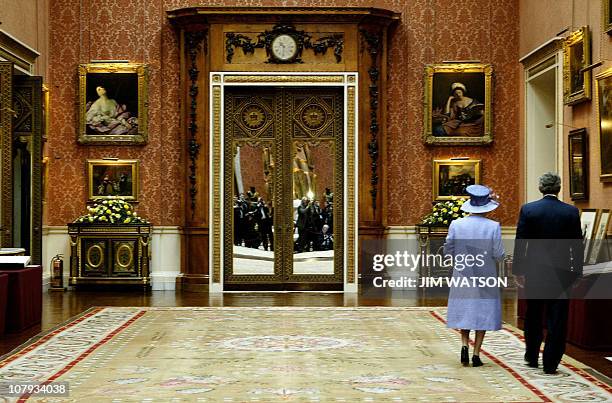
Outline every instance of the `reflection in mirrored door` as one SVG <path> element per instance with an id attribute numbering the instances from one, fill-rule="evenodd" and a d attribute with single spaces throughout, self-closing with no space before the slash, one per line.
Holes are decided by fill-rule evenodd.
<path id="1" fill-rule="evenodd" d="M 335 171 L 334 167 L 335 157 L 333 141 L 320 141 L 316 143 L 299 140 L 293 140 L 292 145 L 293 193 L 294 219 L 295 223 L 293 269 L 293 275 L 322 274 L 334 274 L 334 183 Z"/>
<path id="2" fill-rule="evenodd" d="M 224 287 L 235 289 L 313 289 L 315 283 L 323 284 L 322 289 L 341 289 L 343 280 L 343 211 L 342 207 L 343 183 L 343 93 L 341 88 L 233 87 L 224 90 L 224 246 Z"/>
<path id="3" fill-rule="evenodd" d="M 291 206 L 295 229 L 293 236 L 293 254 L 288 277 L 289 281 L 302 282 L 333 282 L 342 280 L 343 234 L 342 209 L 343 177 L 343 122 L 342 113 L 343 97 L 342 92 L 331 88 L 303 89 L 296 89 L 286 91 L 286 103 L 288 119 L 284 126 L 288 140 L 286 157 L 291 170 L 289 177 L 291 181 L 290 188 L 293 198 Z"/>
<path id="4" fill-rule="evenodd" d="M 275 266 L 274 249 L 274 205 L 273 201 L 274 177 L 273 144 L 261 142 L 257 144 L 241 143 L 235 142 L 234 147 L 234 163 L 233 221 L 233 275 L 273 275 Z"/>

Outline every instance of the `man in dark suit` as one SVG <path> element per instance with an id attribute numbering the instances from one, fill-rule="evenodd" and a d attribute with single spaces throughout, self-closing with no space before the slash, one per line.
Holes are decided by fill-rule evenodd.
<path id="1" fill-rule="evenodd" d="M 565 350 L 569 304 L 569 293 L 574 282 L 582 273 L 583 255 L 582 236 L 579 211 L 576 207 L 562 202 L 557 198 L 561 185 L 561 179 L 557 174 L 548 172 L 539 178 L 539 189 L 543 196 L 540 200 L 523 205 L 520 212 L 515 244 L 513 272 L 517 276 L 517 282 L 520 287 L 524 287 L 527 303 L 524 331 L 526 347 L 525 359 L 529 366 L 537 368 L 540 348 L 543 339 L 542 320 L 546 311 L 546 326 L 547 332 L 543 356 L 544 373 L 555 374 Z"/>
<path id="2" fill-rule="evenodd" d="M 295 243 L 295 251 L 299 253 L 309 250 L 304 250 L 307 245 L 307 232 L 306 234 L 308 219 L 308 215 L 310 203 L 307 197 L 303 197 L 300 204 L 297 209 L 297 219 L 295 225 L 298 230 L 298 238 Z"/>

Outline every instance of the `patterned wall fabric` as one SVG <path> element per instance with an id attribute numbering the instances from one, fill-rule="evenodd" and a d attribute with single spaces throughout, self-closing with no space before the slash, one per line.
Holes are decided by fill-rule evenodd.
<path id="1" fill-rule="evenodd" d="M 518 146 L 519 124 L 518 0 L 465 0 L 460 2 L 448 0 L 327 1 L 321 0 L 269 1 L 143 0 L 128 2 L 116 0 L 84 0 L 78 3 L 70 0 L 54 0 L 50 9 L 50 44 L 51 131 L 47 145 L 50 163 L 47 225 L 63 225 L 84 212 L 86 197 L 85 159 L 108 157 L 133 158 L 141 160 L 141 186 L 139 212 L 157 225 L 181 225 L 183 212 L 184 174 L 182 155 L 185 143 L 179 132 L 179 57 L 177 36 L 166 20 L 165 10 L 198 5 L 283 6 L 368 6 L 389 8 L 402 13 L 402 21 L 393 34 L 390 51 L 387 168 L 384 173 L 388 181 L 387 225 L 410 225 L 417 222 L 431 207 L 431 159 L 460 156 L 483 159 L 483 181 L 499 194 L 503 205 L 495 214 L 506 225 L 514 225 L 518 210 Z M 150 64 L 149 93 L 149 143 L 145 146 L 79 146 L 76 142 L 76 123 L 77 65 L 96 59 L 123 59 Z M 493 64 L 494 70 L 494 144 L 489 147 L 424 147 L 422 140 L 423 65 L 448 60 L 476 60 Z"/>
<path id="2" fill-rule="evenodd" d="M 271 196 L 267 193 L 264 178 L 264 170 L 263 151 L 261 146 L 257 147 L 247 145 L 240 148 L 240 161 L 243 184 L 245 194 L 251 186 L 255 187 L 260 196 L 264 198 L 267 202 L 271 203 Z M 269 186 L 273 186 L 271 182 Z"/>

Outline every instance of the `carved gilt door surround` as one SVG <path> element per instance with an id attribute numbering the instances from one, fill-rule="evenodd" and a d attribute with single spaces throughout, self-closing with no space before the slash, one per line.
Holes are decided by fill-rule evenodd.
<path id="1" fill-rule="evenodd" d="M 180 285 L 183 290 L 221 292 L 225 290 L 222 239 L 223 228 L 221 182 L 213 182 L 213 178 L 222 178 L 224 107 L 224 88 L 230 86 L 309 87 L 336 86 L 344 92 L 343 102 L 344 136 L 354 135 L 354 143 L 344 144 L 344 197 L 346 205 L 353 206 L 354 210 L 344 211 L 343 220 L 351 223 L 359 217 L 358 230 L 345 226 L 342 282 L 344 291 L 356 292 L 358 280 L 356 249 L 352 243 L 384 238 L 386 222 L 386 178 L 384 174 L 387 170 L 386 136 L 387 126 L 387 67 L 390 62 L 389 39 L 402 15 L 392 10 L 370 7 L 202 6 L 166 10 L 168 20 L 176 30 L 176 40 L 180 47 L 181 128 L 185 141 L 183 150 L 184 166 L 184 224 L 182 228 Z M 309 171 L 296 166 L 305 180 L 301 191 L 308 188 Z M 354 204 L 346 196 L 349 181 L 355 193 Z M 349 108 L 355 119 L 347 119 Z M 366 262 L 370 257 L 359 254 Z M 345 176 L 355 174 L 348 182 Z M 354 249 L 349 252 L 346 242 Z"/>
<path id="2" fill-rule="evenodd" d="M 284 200 L 274 197 L 275 242 L 283 243 L 275 245 L 274 272 L 267 275 L 252 277 L 252 282 L 267 283 L 296 283 L 309 284 L 340 283 L 344 292 L 357 292 L 357 259 L 358 199 L 356 194 L 357 182 L 357 73 L 233 73 L 211 72 L 210 77 L 210 103 L 211 107 L 210 128 L 210 232 L 209 257 L 211 272 L 209 288 L 210 292 L 221 292 L 228 289 L 231 284 L 250 282 L 248 274 L 235 276 L 227 270 L 232 270 L 232 223 L 232 203 L 236 186 L 233 170 L 237 144 L 242 146 L 268 144 L 275 162 L 276 181 L 271 183 L 271 191 L 285 194 Z M 297 197 L 291 187 L 292 179 L 287 178 L 293 156 L 291 148 L 287 143 L 300 144 L 296 137 L 285 134 L 290 125 L 282 125 L 267 139 L 246 138 L 252 132 L 247 126 L 243 137 L 225 133 L 228 127 L 226 119 L 231 119 L 226 108 L 232 108 L 234 104 L 226 102 L 228 96 L 243 93 L 248 95 L 248 87 L 253 87 L 253 95 L 266 94 L 287 99 L 307 99 L 309 94 L 327 94 L 340 102 L 336 115 L 340 120 L 338 136 L 334 137 L 332 129 L 312 133 L 324 133 L 311 144 L 332 144 L 338 158 L 335 169 L 340 188 L 333 188 L 335 207 L 334 218 L 340 220 L 342 225 L 333 224 L 337 229 L 334 235 L 339 244 L 334 247 L 334 272 L 326 275 L 299 274 L 291 269 L 293 241 L 291 237 L 293 230 L 291 206 L 286 200 Z M 257 129 L 259 121 L 257 111 L 253 111 L 252 127 Z M 295 114 L 286 100 L 282 113 Z M 317 189 L 318 197 L 324 197 L 324 189 Z M 332 105 L 332 101 L 323 104 L 322 109 Z M 313 128 L 320 122 L 310 121 Z M 266 114 L 265 106 L 259 113 Z M 333 108 L 329 107 L 329 113 L 334 114 Z M 286 117 L 284 121 L 291 121 L 291 117 Z M 316 120 L 317 113 L 311 113 Z"/>

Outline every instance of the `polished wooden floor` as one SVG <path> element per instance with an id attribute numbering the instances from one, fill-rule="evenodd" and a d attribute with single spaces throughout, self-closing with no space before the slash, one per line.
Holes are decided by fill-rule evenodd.
<path id="1" fill-rule="evenodd" d="M 49 330 L 88 309 L 97 306 L 269 306 L 446 306 L 446 297 L 433 295 L 424 296 L 408 292 L 394 293 L 365 290 L 355 297 L 338 293 L 228 293 L 221 295 L 214 295 L 203 293 L 164 291 L 144 292 L 136 288 L 135 290 L 89 291 L 50 292 L 43 295 L 43 315 L 41 325 L 17 334 L 9 334 L 0 339 L 0 356 L 8 353 L 39 333 Z M 566 354 L 590 366 L 607 376 L 612 378 L 612 363 L 604 358 L 612 356 L 612 351 L 589 351 L 568 344 Z M 516 300 L 514 294 L 510 293 L 504 296 L 502 308 L 504 321 L 513 325 L 521 325 L 516 318 Z"/>

